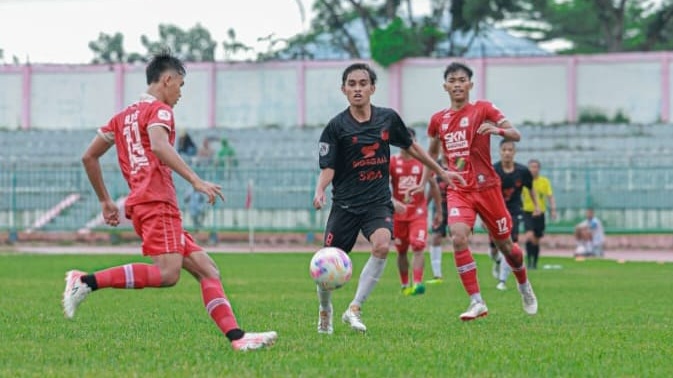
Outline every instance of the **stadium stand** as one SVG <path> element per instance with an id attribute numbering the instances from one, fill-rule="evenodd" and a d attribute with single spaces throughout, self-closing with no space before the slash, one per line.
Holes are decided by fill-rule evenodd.
<path id="1" fill-rule="evenodd" d="M 589 203 L 607 210 L 623 211 L 629 209 L 645 212 L 644 218 L 653 216 L 647 211 L 655 211 L 658 218 L 673 217 L 657 213 L 661 210 L 673 210 L 673 201 L 666 193 L 673 185 L 673 136 L 667 125 L 633 125 L 593 124 L 589 125 L 537 126 L 526 125 L 518 126 L 524 138 L 518 145 L 517 161 L 524 163 L 531 158 L 539 159 L 545 173 L 554 185 L 559 207 L 566 210 L 569 219 Z M 12 221 L 15 228 L 28 229 L 37 224 L 41 230 L 78 230 L 99 214 L 98 204 L 79 162 L 80 156 L 94 134 L 94 130 L 27 130 L 23 131 L 0 131 L 0 223 L 0 228 L 7 228 Z M 268 211 L 310 211 L 310 203 L 317 174 L 317 144 L 322 128 L 256 128 L 252 129 L 188 129 L 197 144 L 205 138 L 216 140 L 226 137 L 236 152 L 238 165 L 225 172 L 222 166 L 194 166 L 206 179 L 222 183 L 229 209 L 244 208 L 248 182 L 254 182 L 256 195 L 254 207 Z M 114 153 L 108 153 L 102 161 L 112 195 L 117 199 L 126 195 L 127 188 L 116 165 Z M 415 125 L 420 143 L 426 146 L 425 125 Z M 179 201 L 186 190 L 185 180 L 176 179 Z M 59 209 L 58 214 L 43 224 L 37 221 Z M 71 195 L 78 195 L 77 200 L 67 202 L 68 206 L 57 209 Z M 492 155 L 497 159 L 498 143 L 492 143 Z"/>

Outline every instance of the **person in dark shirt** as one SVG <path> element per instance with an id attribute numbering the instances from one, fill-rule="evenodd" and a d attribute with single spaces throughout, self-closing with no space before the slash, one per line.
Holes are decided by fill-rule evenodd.
<path id="1" fill-rule="evenodd" d="M 331 119 L 322 132 L 319 142 L 319 165 L 321 170 L 316 186 L 313 205 L 316 209 L 321 209 L 325 203 L 325 189 L 332 184 L 332 205 L 324 233 L 324 245 L 340 248 L 347 253 L 351 251 L 361 230 L 371 244 L 371 255 L 361 273 L 355 297 L 341 319 L 356 331 L 365 332 L 367 327 L 362 323 L 360 309 L 383 272 L 393 233 L 393 207 L 389 182 L 390 145 L 399 146 L 453 186 L 455 180 L 464 183 L 460 175 L 442 169 L 410 135 L 404 122 L 394 110 L 371 105 L 370 98 L 375 90 L 376 74 L 366 63 L 354 63 L 343 71 L 341 89 L 349 103 L 349 107 Z M 331 293 L 318 287 L 319 310 L 318 333 L 333 333 Z"/>
<path id="2" fill-rule="evenodd" d="M 503 139 L 500 143 L 500 161 L 494 163 L 494 169 L 500 178 L 501 184 L 501 188 L 507 209 L 511 216 L 512 220 L 512 225 L 511 238 L 513 243 L 518 243 L 518 240 L 520 219 L 522 215 L 522 191 L 524 187 L 533 193 L 535 210 L 534 213 L 540 213 L 539 207 L 537 203 L 537 197 L 533 188 L 533 175 L 527 167 L 514 161 L 516 151 L 515 142 Z M 494 260 L 493 275 L 499 281 L 496 287 L 499 290 L 506 290 L 506 281 L 511 270 L 508 264 L 501 264 L 503 257 L 496 246 L 491 240 L 489 250 L 491 258 Z"/>

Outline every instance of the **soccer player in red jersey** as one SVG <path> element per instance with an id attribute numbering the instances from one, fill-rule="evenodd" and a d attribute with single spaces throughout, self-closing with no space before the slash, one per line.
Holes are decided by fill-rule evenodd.
<path id="1" fill-rule="evenodd" d="M 147 90 L 139 100 L 112 117 L 108 124 L 102 127 L 83 155 L 82 161 L 92 186 L 100 202 L 104 221 L 111 226 L 118 226 L 120 219 L 119 210 L 106 188 L 101 170 L 100 159 L 112 146 L 116 147 L 120 169 L 131 191 L 125 203 L 125 216 L 131 219 L 135 230 L 142 240 L 142 254 L 152 259 L 152 264 L 132 263 L 91 273 L 74 270 L 67 272 L 63 303 L 65 318 L 73 318 L 77 308 L 90 293 L 103 288 L 140 289 L 147 287 L 171 287 L 179 281 L 181 269 L 185 269 L 199 281 L 203 300 L 207 312 L 235 350 L 253 350 L 272 345 L 278 336 L 275 332 L 250 333 L 240 329 L 230 303 L 223 290 L 218 269 L 214 262 L 183 228 L 172 173 L 176 172 L 191 184 L 195 190 L 206 195 L 210 204 L 214 204 L 217 197 L 224 199 L 220 186 L 203 180 L 184 162 L 173 147 L 176 135 L 173 108 L 180 98 L 186 72 L 182 62 L 168 52 L 156 54 L 146 67 Z"/>
<path id="2" fill-rule="evenodd" d="M 313 202 L 314 208 L 321 209 L 325 202 L 325 189 L 332 184 L 332 205 L 324 233 L 324 246 L 337 247 L 350 254 L 360 232 L 368 239 L 371 245 L 371 255 L 361 272 L 355 295 L 348 308 L 342 315 L 342 321 L 350 325 L 351 329 L 364 333 L 366 329 L 361 317 L 361 307 L 373 290 L 383 272 L 393 231 L 393 206 L 391 198 L 389 175 L 390 145 L 395 145 L 407 151 L 453 186 L 455 181 L 464 182 L 459 174 L 443 170 L 418 143 L 413 141 L 402 119 L 393 109 L 371 105 L 371 96 L 375 93 L 376 73 L 367 64 L 355 63 L 348 66 L 342 73 L 341 91 L 347 98 L 349 106 L 330 120 L 322 132 L 319 142 L 319 166 L 321 170 L 317 181 Z M 318 333 L 329 334 L 333 333 L 331 292 L 318 287 L 319 310 Z"/>
<path id="3" fill-rule="evenodd" d="M 537 300 L 527 276 L 521 248 L 511 240 L 512 220 L 504 201 L 500 186 L 500 180 L 492 165 L 490 151 L 491 134 L 515 141 L 520 140 L 520 134 L 492 103 L 485 101 L 470 102 L 469 94 L 473 86 L 471 69 L 462 63 L 452 63 L 445 68 L 443 88 L 449 93 L 451 106 L 434 114 L 429 122 L 428 133 L 430 139 L 429 154 L 437 159 L 441 147 L 446 158 L 449 170 L 461 174 L 467 183 L 447 190 L 448 221 L 454 250 L 454 259 L 462 283 L 471 300 L 468 310 L 460 315 L 460 319 L 465 321 L 488 315 L 488 309 L 481 295 L 477 275 L 477 267 L 469 247 L 469 238 L 478 214 L 516 277 L 525 312 L 531 315 L 537 313 Z"/>
<path id="4" fill-rule="evenodd" d="M 390 165 L 390 178 L 393 195 L 393 201 L 396 211 L 393 217 L 394 242 L 398 254 L 397 259 L 398 270 L 402 286 L 402 293 L 409 296 L 422 294 L 426 291 L 423 283 L 424 261 L 424 252 L 428 235 L 428 201 L 425 193 L 420 191 L 413 195 L 408 192 L 421 184 L 424 166 L 421 162 L 411 156 L 408 152 L 401 150 L 398 155 L 391 156 Z M 436 180 L 430 180 L 430 193 L 437 204 L 441 202 L 440 192 Z M 412 275 L 413 285 L 409 286 L 409 261 L 407 255 L 410 246 L 412 251 Z M 436 212 L 433 222 L 436 226 L 441 222 L 442 212 Z M 408 128 L 414 140 L 416 135 L 414 129 Z"/>

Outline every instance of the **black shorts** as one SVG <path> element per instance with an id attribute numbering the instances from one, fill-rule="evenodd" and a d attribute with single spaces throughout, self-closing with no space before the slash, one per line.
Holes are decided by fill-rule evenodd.
<path id="1" fill-rule="evenodd" d="M 439 234 L 443 237 L 447 237 L 448 223 L 448 214 L 446 202 L 442 202 L 442 209 L 443 219 L 441 223 L 436 227 L 432 227 L 432 233 L 435 234 Z M 435 205 L 434 209 L 434 213 L 438 212 L 437 211 L 437 207 Z"/>
<path id="2" fill-rule="evenodd" d="M 526 232 L 532 231 L 534 235 L 538 238 L 544 237 L 544 233 L 546 226 L 545 215 L 544 213 L 538 216 L 533 216 L 532 212 L 524 212 L 523 214 L 524 228 Z"/>
<path id="3" fill-rule="evenodd" d="M 327 222 L 324 234 L 324 246 L 333 246 L 339 248 L 348 253 L 351 251 L 357 240 L 360 230 L 367 239 L 378 229 L 384 228 L 389 230 L 392 238 L 393 228 L 393 208 L 392 203 L 389 205 L 383 205 L 373 206 L 362 212 L 353 212 L 343 209 L 338 206 L 332 206 Z"/>

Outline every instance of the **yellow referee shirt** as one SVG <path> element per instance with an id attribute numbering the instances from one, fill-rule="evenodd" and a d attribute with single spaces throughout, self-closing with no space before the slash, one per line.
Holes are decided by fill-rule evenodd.
<path id="1" fill-rule="evenodd" d="M 538 197 L 538 204 L 542 213 L 546 212 L 548 197 L 553 195 L 551 183 L 545 176 L 539 176 L 533 180 L 533 189 L 535 190 Z M 523 187 L 522 195 L 523 205 L 523 212 L 534 212 L 534 204 L 531 198 L 528 188 Z"/>

